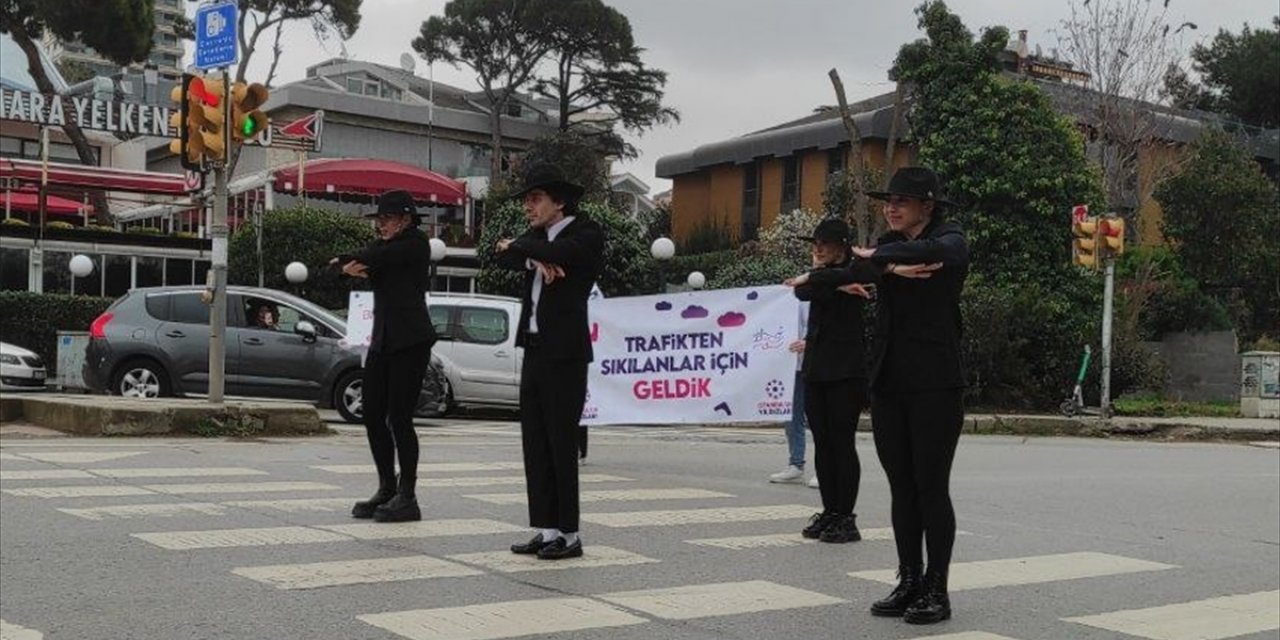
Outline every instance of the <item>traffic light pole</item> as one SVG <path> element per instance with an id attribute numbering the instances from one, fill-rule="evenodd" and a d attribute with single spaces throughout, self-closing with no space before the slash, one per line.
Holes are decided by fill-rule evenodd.
<path id="1" fill-rule="evenodd" d="M 1115 265 L 1115 260 L 1112 256 L 1105 261 L 1104 304 L 1102 323 L 1101 385 L 1101 395 L 1100 404 L 1101 414 L 1104 420 L 1109 419 L 1112 413 L 1110 392 L 1112 351 L 1112 327 Z"/>
<path id="2" fill-rule="evenodd" d="M 210 318 L 209 371 L 208 397 L 210 404 L 221 405 L 224 401 L 225 377 L 225 344 L 227 295 L 228 229 L 227 221 L 228 183 L 225 162 L 217 162 L 214 167 L 213 215 L 210 232 L 212 243 L 212 296 Z M 223 107 L 223 123 L 221 134 L 224 139 L 224 149 L 230 149 L 231 108 Z M 224 100 L 231 96 L 229 69 L 224 67 L 222 80 L 225 84 Z"/>

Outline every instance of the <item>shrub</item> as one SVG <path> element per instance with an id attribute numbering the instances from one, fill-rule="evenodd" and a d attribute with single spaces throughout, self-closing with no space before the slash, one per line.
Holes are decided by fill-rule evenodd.
<path id="1" fill-rule="evenodd" d="M 737 250 L 725 250 L 715 252 L 690 255 L 678 255 L 669 260 L 666 272 L 668 283 L 684 283 L 689 273 L 696 271 L 702 272 L 710 282 L 721 270 L 735 261 L 738 256 Z"/>
<path id="2" fill-rule="evenodd" d="M 27 222 L 19 218 L 8 218 L 1 221 L 0 220 L 0 224 L 10 226 L 14 226 L 27 227 L 32 226 Z"/>
<path id="3" fill-rule="evenodd" d="M 76 226 L 70 223 L 62 221 L 53 221 L 45 224 L 45 229 L 56 230 L 77 230 Z"/>
<path id="4" fill-rule="evenodd" d="M 112 299 L 86 296 L 9 291 L 0 291 L 0 309 L 5 310 L 0 316 L 0 340 L 29 349 L 39 354 L 45 361 L 51 373 L 56 369 L 57 331 L 87 331 L 91 322 L 111 305 Z"/>
<path id="5" fill-rule="evenodd" d="M 728 224 L 722 218 L 705 218 L 698 221 L 687 237 L 680 244 L 678 253 L 690 255 L 705 253 L 711 253 L 735 248 L 735 234 L 729 228 Z"/>

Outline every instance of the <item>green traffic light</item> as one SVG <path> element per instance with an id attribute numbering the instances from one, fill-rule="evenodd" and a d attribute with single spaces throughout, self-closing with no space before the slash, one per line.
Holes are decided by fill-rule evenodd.
<path id="1" fill-rule="evenodd" d="M 249 137 L 253 136 L 256 131 L 255 128 L 255 124 L 252 118 L 246 118 L 242 126 L 242 131 L 245 136 Z"/>

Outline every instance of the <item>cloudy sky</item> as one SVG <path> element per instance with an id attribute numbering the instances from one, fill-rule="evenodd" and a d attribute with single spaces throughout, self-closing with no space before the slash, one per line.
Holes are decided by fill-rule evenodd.
<path id="1" fill-rule="evenodd" d="M 654 193 L 669 188 L 670 182 L 653 176 L 656 159 L 803 116 L 817 106 L 836 102 L 827 73 L 833 67 L 840 71 L 850 101 L 894 90 L 886 75 L 899 46 L 920 36 L 913 11 L 916 1 L 824 0 L 604 0 L 629 17 L 637 43 L 647 49 L 646 63 L 669 72 L 666 101 L 683 113 L 680 124 L 656 129 L 634 142 L 643 155 L 615 169 L 629 171 L 649 183 Z M 396 66 L 427 17 L 441 13 L 446 0 L 364 0 L 360 30 L 344 45 L 348 57 Z M 1068 13 L 1067 0 L 952 0 L 949 5 L 973 32 L 991 24 L 1028 30 L 1030 45 L 1040 44 L 1046 54 L 1059 43 L 1054 32 Z M 1212 37 L 1220 27 L 1237 32 L 1244 23 L 1266 27 L 1277 12 L 1276 0 L 1167 0 L 1169 23 L 1195 22 L 1200 28 L 1182 40 L 1186 47 Z M 304 77 L 306 66 L 343 53 L 339 41 L 317 42 L 308 24 L 287 27 L 282 41 L 285 51 L 277 71 L 276 85 Z M 436 63 L 434 80 L 462 87 L 477 87 L 470 71 Z M 270 59 L 268 46 L 252 66 L 250 77 L 265 78 Z M 427 75 L 426 63 L 418 59 L 417 75 Z"/>

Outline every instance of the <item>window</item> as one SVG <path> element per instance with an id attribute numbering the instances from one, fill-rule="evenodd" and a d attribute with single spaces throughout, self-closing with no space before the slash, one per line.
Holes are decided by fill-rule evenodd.
<path id="1" fill-rule="evenodd" d="M 783 213 L 789 212 L 798 206 L 800 179 L 798 159 L 794 156 L 783 159 L 783 174 L 781 196 L 781 209 Z"/>
<path id="2" fill-rule="evenodd" d="M 757 239 L 760 222 L 760 191 L 759 187 L 760 169 L 759 163 L 754 161 L 743 166 L 743 193 L 740 241 L 745 242 Z"/>
<path id="3" fill-rule="evenodd" d="M 509 321 L 507 313 L 501 309 L 462 307 L 459 311 L 458 321 L 456 327 L 456 339 L 463 342 L 494 345 L 503 343 L 508 339 Z"/>
<path id="4" fill-rule="evenodd" d="M 169 258 L 165 262 L 164 284 L 169 286 L 193 284 L 192 267 L 192 260 Z"/>
<path id="5" fill-rule="evenodd" d="M 361 79 L 354 77 L 348 77 L 346 80 L 347 91 L 351 93 L 359 94 L 363 93 L 363 82 Z"/>
<path id="6" fill-rule="evenodd" d="M 452 306 L 429 305 L 429 314 L 435 331 L 438 337 L 442 339 L 452 337 L 449 329 L 449 317 L 453 310 Z"/>
<path id="7" fill-rule="evenodd" d="M 517 118 L 522 117 L 522 104 L 511 100 L 506 106 L 506 115 Z"/>
<path id="8" fill-rule="evenodd" d="M 108 297 L 118 297 L 124 294 L 131 288 L 132 274 L 132 257 L 125 255 L 106 255 L 104 270 L 105 278 L 103 292 Z"/>
<path id="9" fill-rule="evenodd" d="M 837 174 L 845 169 L 846 159 L 846 148 L 838 146 L 827 151 L 827 175 Z"/>
<path id="10" fill-rule="evenodd" d="M 21 291 L 27 291 L 29 287 L 29 253 L 27 249 L 17 248 L 0 248 L 0 290 Z"/>
<path id="11" fill-rule="evenodd" d="M 69 262 L 72 256 L 70 253 L 45 251 L 42 257 L 42 284 L 44 293 L 71 293 L 71 285 L 72 275 L 69 269 Z"/>
<path id="12" fill-rule="evenodd" d="M 171 303 L 174 296 L 170 295 L 152 294 L 145 297 L 145 307 L 148 314 L 155 319 L 165 321 L 169 320 L 171 316 Z"/>
<path id="13" fill-rule="evenodd" d="M 148 287 L 161 286 L 163 283 L 163 259 L 158 257 L 150 257 L 138 256 L 136 259 L 136 287 Z"/>
<path id="14" fill-rule="evenodd" d="M 209 306 L 202 301 L 199 293 L 182 293 L 172 295 L 170 317 L 171 321 L 178 323 L 191 324 L 209 324 Z"/>

